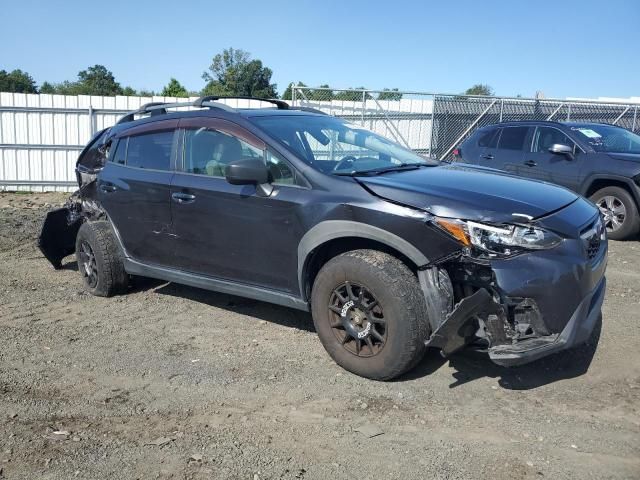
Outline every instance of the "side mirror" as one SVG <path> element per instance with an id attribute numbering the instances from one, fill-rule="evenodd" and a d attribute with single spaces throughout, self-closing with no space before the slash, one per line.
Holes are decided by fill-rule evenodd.
<path id="1" fill-rule="evenodd" d="M 230 184 L 237 185 L 256 185 L 258 192 L 266 196 L 271 195 L 273 188 L 268 181 L 270 177 L 268 168 L 263 161 L 256 159 L 241 159 L 228 163 L 225 169 L 225 175 L 226 179 Z"/>
<path id="2" fill-rule="evenodd" d="M 568 159 L 573 161 L 574 157 L 573 152 L 573 148 L 567 145 L 561 144 L 554 144 L 549 148 L 549 152 L 556 154 L 563 155 Z"/>

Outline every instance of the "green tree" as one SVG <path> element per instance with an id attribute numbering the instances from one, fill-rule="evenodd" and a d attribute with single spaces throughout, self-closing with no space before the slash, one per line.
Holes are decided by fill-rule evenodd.
<path id="1" fill-rule="evenodd" d="M 264 66 L 260 60 L 252 60 L 250 54 L 244 50 L 229 48 L 214 56 L 208 72 L 204 72 L 202 77 L 207 83 L 201 93 L 205 95 L 222 95 L 249 96 L 265 98 L 277 98 L 277 85 L 271 83 L 272 70 Z"/>
<path id="2" fill-rule="evenodd" d="M 292 84 L 290 83 L 285 90 L 282 96 L 283 101 L 284 100 L 292 100 L 293 96 L 292 91 Z M 305 87 L 308 85 L 300 81 L 295 85 L 298 87 Z"/>
<path id="3" fill-rule="evenodd" d="M 56 92 L 56 86 L 46 81 L 40 86 L 39 93 L 44 94 L 55 94 Z"/>
<path id="4" fill-rule="evenodd" d="M 6 92 L 23 93 L 37 93 L 38 91 L 36 84 L 32 77 L 26 72 L 16 68 L 15 70 L 8 72 L 4 70 L 0 70 L 0 91 Z"/>
<path id="5" fill-rule="evenodd" d="M 184 86 L 175 78 L 171 78 L 169 82 L 163 89 L 161 93 L 162 96 L 175 97 L 187 97 L 189 96 L 188 92 Z"/>
<path id="6" fill-rule="evenodd" d="M 121 94 L 125 96 L 137 96 L 138 94 L 135 89 L 129 86 L 122 88 L 122 92 Z"/>
<path id="7" fill-rule="evenodd" d="M 384 88 L 382 92 L 379 93 L 377 99 L 380 100 L 397 100 L 395 101 L 402 99 L 402 93 L 399 93 L 397 88 L 390 89 L 386 88 Z"/>
<path id="8" fill-rule="evenodd" d="M 476 95 L 493 96 L 494 94 L 493 88 L 486 84 L 475 84 L 464 92 L 465 95 Z"/>
<path id="9" fill-rule="evenodd" d="M 105 96 L 118 95 L 122 95 L 122 88 L 118 82 L 116 82 L 112 72 L 102 65 L 95 65 L 78 73 L 78 84 L 82 93 L 89 95 L 100 95 Z"/>
<path id="10" fill-rule="evenodd" d="M 366 90 L 366 87 L 358 87 L 355 89 L 345 90 L 336 92 L 333 98 L 336 100 L 353 101 L 362 101 L 363 97 L 363 90 Z M 365 99 L 372 99 L 373 97 L 368 93 L 365 94 Z"/>
<path id="11" fill-rule="evenodd" d="M 305 83 L 298 81 L 295 87 L 300 87 L 303 89 L 297 92 L 296 96 L 297 100 L 322 101 L 331 101 L 334 97 L 334 93 L 330 88 L 328 84 L 323 84 L 316 89 L 307 87 Z M 291 84 L 289 84 L 282 97 L 285 100 L 292 100 L 292 93 Z"/>
<path id="12" fill-rule="evenodd" d="M 152 97 L 156 95 L 156 92 L 152 91 L 154 90 L 149 90 L 143 89 L 137 92 L 138 97 L 139 96 L 144 97 Z"/>
<path id="13" fill-rule="evenodd" d="M 105 67 L 101 65 L 94 65 L 78 73 L 78 78 L 76 82 L 66 81 L 53 85 L 46 81 L 42 86 L 46 86 L 46 93 L 54 93 L 68 95 L 96 95 L 107 96 L 122 95 L 124 91 L 111 72 Z M 126 91 L 130 94 L 135 91 L 129 87 Z"/>
<path id="14" fill-rule="evenodd" d="M 329 90 L 329 84 L 323 84 L 317 89 L 312 89 L 307 92 L 305 92 L 309 100 L 322 101 L 331 101 L 334 97 L 334 92 L 331 90 Z"/>

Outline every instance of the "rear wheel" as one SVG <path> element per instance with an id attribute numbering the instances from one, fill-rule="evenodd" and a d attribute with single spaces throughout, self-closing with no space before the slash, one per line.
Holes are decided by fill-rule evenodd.
<path id="1" fill-rule="evenodd" d="M 86 222 L 80 227 L 76 239 L 76 257 L 79 272 L 82 276 L 85 287 L 92 295 L 108 297 L 126 290 L 128 283 L 128 276 L 125 271 L 120 253 L 113 233 L 108 223 L 103 221 L 97 222 Z"/>
<path id="2" fill-rule="evenodd" d="M 589 198 L 598 206 L 604 217 L 605 224 L 609 238 L 616 240 L 622 240 L 627 239 L 636 235 L 640 228 L 640 219 L 638 215 L 638 210 L 634 200 L 626 190 L 619 187 L 611 186 L 598 190 Z"/>
<path id="3" fill-rule="evenodd" d="M 390 380 L 411 368 L 423 357 L 425 350 L 424 342 L 430 333 L 424 299 L 417 278 L 401 261 L 388 254 L 372 250 L 356 250 L 337 256 L 325 264 L 317 275 L 312 292 L 312 312 L 315 326 L 321 341 L 329 354 L 340 366 L 358 375 L 378 380 Z"/>

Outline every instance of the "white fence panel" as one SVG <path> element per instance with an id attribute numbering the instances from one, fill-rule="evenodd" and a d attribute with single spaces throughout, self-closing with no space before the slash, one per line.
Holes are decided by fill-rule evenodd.
<path id="1" fill-rule="evenodd" d="M 0 92 L 0 190 L 37 191 L 73 191 L 77 188 L 74 170 L 78 154 L 94 133 L 112 125 L 124 114 L 149 102 L 174 102 L 187 100 L 170 97 L 130 97 L 72 96 L 41 94 L 24 94 Z"/>
<path id="2" fill-rule="evenodd" d="M 110 97 L 78 95 L 72 96 L 41 94 L 24 94 L 0 92 L 0 190 L 37 191 L 74 191 L 77 187 L 74 170 L 78 154 L 94 133 L 115 124 L 122 115 L 150 102 L 170 102 L 193 101 L 198 97 L 182 98 L 156 96 L 152 97 L 134 97 L 120 96 Z M 221 101 L 234 108 L 257 108 L 271 106 L 255 100 L 230 99 Z"/>

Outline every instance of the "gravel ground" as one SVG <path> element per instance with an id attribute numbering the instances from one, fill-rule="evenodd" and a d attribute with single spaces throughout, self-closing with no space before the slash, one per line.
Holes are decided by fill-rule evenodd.
<path id="1" fill-rule="evenodd" d="M 496 366 L 479 353 L 466 352 L 445 360 L 431 352 L 414 371 L 392 383 L 371 382 L 343 371 L 323 352 L 308 314 L 272 305 L 151 280 L 139 282 L 129 294 L 106 300 L 83 293 L 75 262 L 70 257 L 62 271 L 54 271 L 34 246 L 44 212 L 66 199 L 60 194 L 17 195 L 0 192 L 0 478 L 56 479 L 199 478 L 277 479 L 481 478 L 504 479 L 535 478 L 568 479 L 640 478 L 640 270 L 639 243 L 612 243 L 601 338 L 596 353 L 561 355 L 519 368 L 507 369 Z"/>

